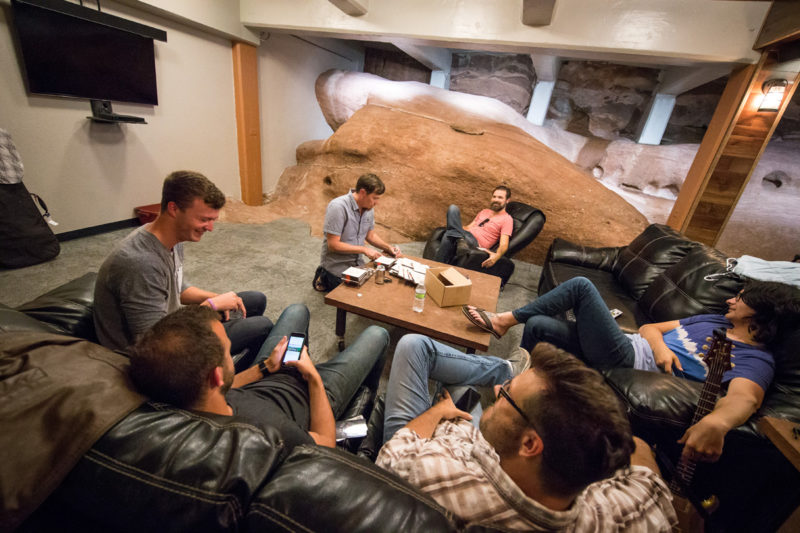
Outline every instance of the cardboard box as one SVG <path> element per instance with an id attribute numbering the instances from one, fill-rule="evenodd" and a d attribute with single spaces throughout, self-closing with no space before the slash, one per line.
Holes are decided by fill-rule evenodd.
<path id="1" fill-rule="evenodd" d="M 438 306 L 443 307 L 462 305 L 467 304 L 470 297 L 472 284 L 470 280 L 451 267 L 428 268 L 425 278 L 426 293 Z"/>

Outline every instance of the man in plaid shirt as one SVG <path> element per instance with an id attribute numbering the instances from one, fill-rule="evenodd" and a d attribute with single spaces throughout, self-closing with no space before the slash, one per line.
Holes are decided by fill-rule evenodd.
<path id="1" fill-rule="evenodd" d="M 669 491 L 660 476 L 648 446 L 641 440 L 634 439 L 621 404 L 599 374 L 569 354 L 544 342 L 537 345 L 530 358 L 522 349 L 509 361 L 493 357 L 464 354 L 421 335 L 407 335 L 399 342 L 394 357 L 386 398 L 385 443 L 375 463 L 408 480 L 468 523 L 483 523 L 513 530 L 564 531 L 669 531 L 677 523 Z M 494 386 L 496 402 L 480 416 L 479 428 L 469 422 L 474 416 L 456 407 L 446 389 L 439 401 L 432 406 L 428 392 L 428 378 L 447 386 L 460 385 Z"/>

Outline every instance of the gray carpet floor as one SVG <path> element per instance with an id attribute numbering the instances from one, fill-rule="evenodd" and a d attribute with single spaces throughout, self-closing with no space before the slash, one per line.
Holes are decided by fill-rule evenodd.
<path id="1" fill-rule="evenodd" d="M 256 290 L 264 292 L 268 298 L 267 315 L 275 321 L 282 309 L 292 303 L 305 303 L 311 311 L 310 338 L 310 352 L 315 362 L 325 361 L 337 353 L 335 332 L 335 308 L 324 304 L 323 294 L 313 291 L 311 281 L 319 260 L 322 238 L 311 236 L 308 224 L 294 219 L 281 219 L 265 224 L 251 225 L 247 224 L 217 223 L 213 232 L 206 234 L 200 242 L 185 244 L 185 276 L 193 285 L 216 292 L 232 290 Z M 21 269 L 0 271 L 0 302 L 10 306 L 17 306 L 88 271 L 97 271 L 110 249 L 132 229 L 127 228 L 103 234 L 64 242 L 59 256 L 50 262 Z M 521 306 L 535 298 L 541 267 L 514 260 L 517 269 L 499 298 L 498 310 L 503 311 Z M 390 352 L 405 330 L 348 313 L 346 341 L 348 345 L 367 325 L 378 324 L 389 330 L 392 341 Z M 505 358 L 520 342 L 522 326 L 513 328 L 501 339 L 492 339 L 487 353 Z M 425 243 L 415 242 L 399 245 L 406 255 L 421 256 Z"/>

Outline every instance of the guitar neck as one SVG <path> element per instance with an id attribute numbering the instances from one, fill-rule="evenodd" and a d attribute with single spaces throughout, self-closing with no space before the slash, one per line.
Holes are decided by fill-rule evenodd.
<path id="1" fill-rule="evenodd" d="M 693 416 L 691 425 L 695 424 L 714 409 L 720 392 L 723 373 L 730 367 L 730 351 L 732 343 L 725 336 L 724 330 L 715 330 L 713 340 L 706 356 L 708 367 L 708 373 L 702 388 L 699 400 Z M 677 494 L 684 495 L 693 478 L 696 465 L 696 461 L 689 459 L 682 454 L 669 488 Z"/>

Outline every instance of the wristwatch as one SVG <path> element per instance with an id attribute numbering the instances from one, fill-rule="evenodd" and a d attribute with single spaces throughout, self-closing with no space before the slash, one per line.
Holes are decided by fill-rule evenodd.
<path id="1" fill-rule="evenodd" d="M 266 376 L 270 374 L 272 374 L 271 373 L 268 368 L 266 362 L 266 360 L 263 360 L 257 365 L 262 374 L 262 376 Z"/>

